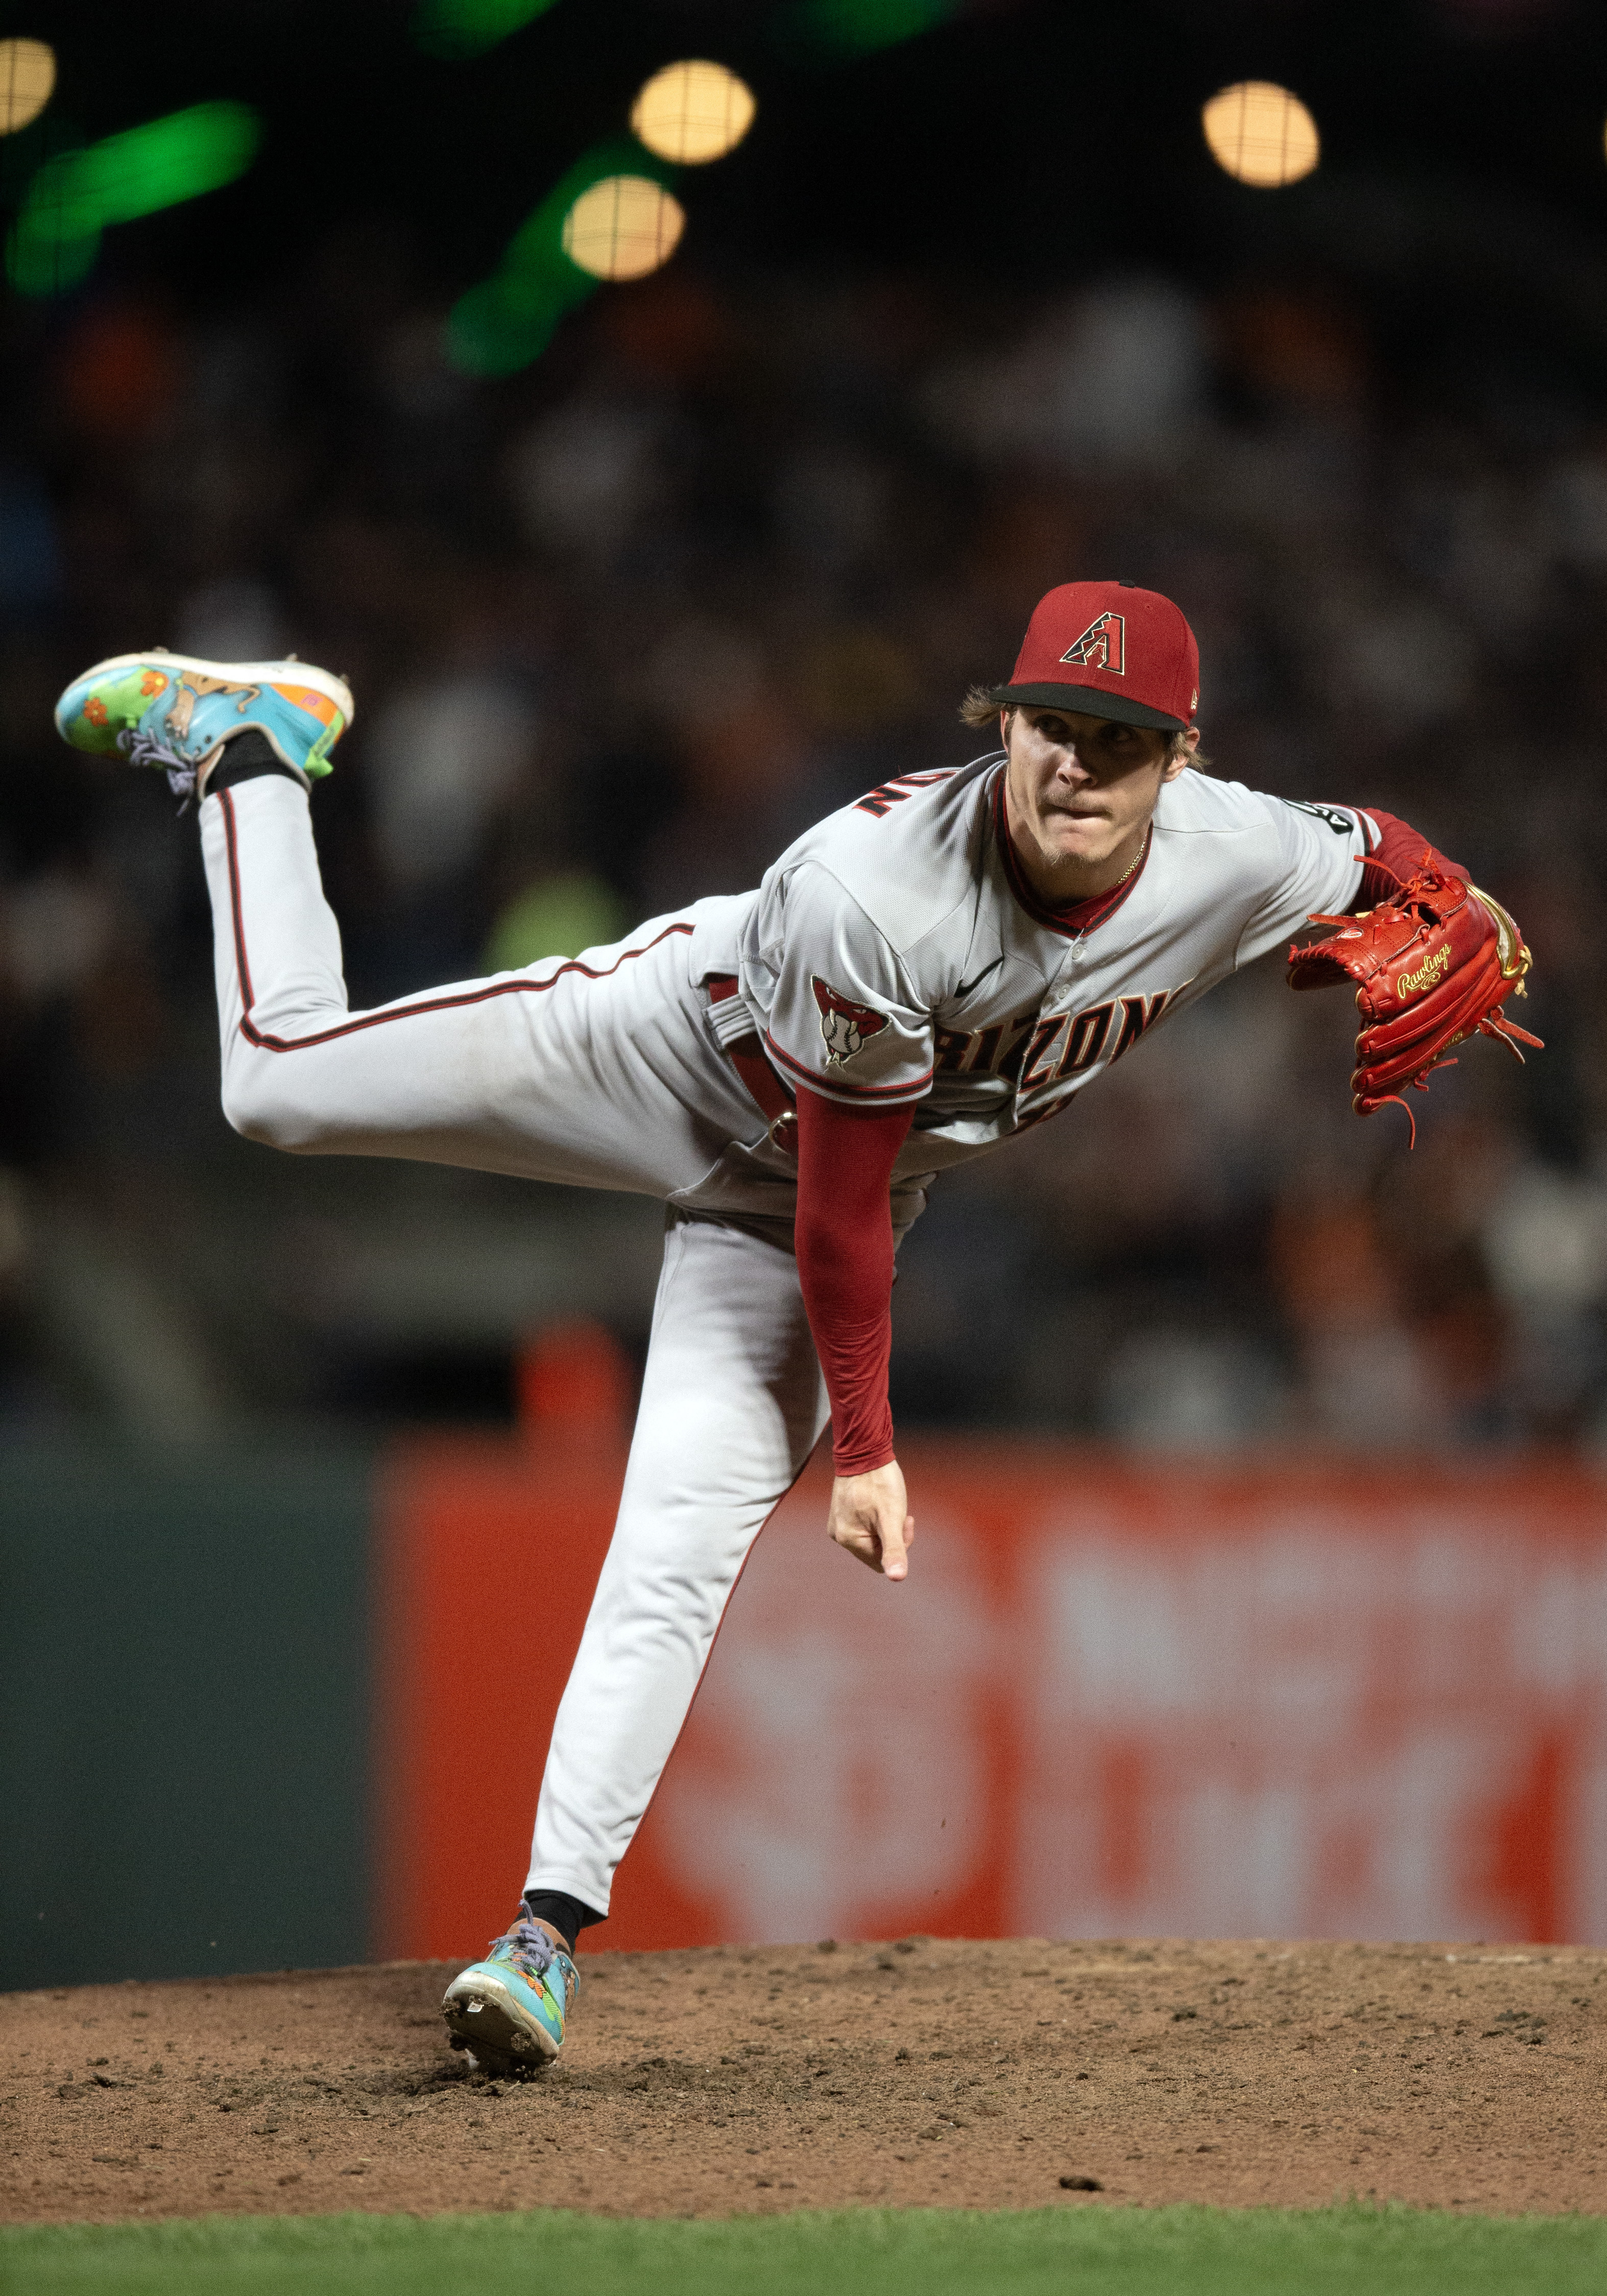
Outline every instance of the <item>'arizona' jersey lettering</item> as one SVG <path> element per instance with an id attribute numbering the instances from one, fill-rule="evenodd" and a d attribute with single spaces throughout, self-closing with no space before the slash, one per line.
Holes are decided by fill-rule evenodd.
<path id="1" fill-rule="evenodd" d="M 1027 899 L 1005 854 L 997 754 L 957 770 L 899 775 L 811 828 L 771 867 L 742 919 L 739 980 L 742 1004 L 783 1081 L 854 1105 L 916 1104 L 900 1171 L 931 1171 L 975 1154 L 1054 1113 L 1172 1013 L 1298 931 L 1310 913 L 1344 911 L 1357 891 L 1363 859 L 1379 840 L 1370 816 L 1346 807 L 1291 805 L 1190 768 L 1161 789 L 1146 857 L 1121 899 L 1080 931 Z M 1085 641 L 1119 650 L 1120 632 L 1091 628 Z"/>

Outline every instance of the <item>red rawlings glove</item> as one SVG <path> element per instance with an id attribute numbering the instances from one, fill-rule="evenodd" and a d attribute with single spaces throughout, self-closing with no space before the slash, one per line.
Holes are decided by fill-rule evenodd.
<path id="1" fill-rule="evenodd" d="M 1496 902 L 1463 879 L 1432 865 L 1425 853 L 1423 865 L 1389 898 L 1360 916 L 1312 916 L 1310 923 L 1334 928 L 1330 938 L 1289 951 L 1289 985 L 1299 991 L 1352 980 L 1363 1023 L 1357 1040 L 1357 1066 L 1351 1080 L 1354 1109 L 1365 1116 L 1391 1100 L 1406 1106 L 1399 1088 L 1411 1084 L 1426 1090 L 1429 1071 L 1447 1062 L 1451 1048 L 1479 1032 L 1499 1038 L 1522 1061 L 1519 1042 L 1541 1049 L 1541 1041 L 1505 1019 L 1500 1007 L 1508 994 L 1522 995 L 1531 956 L 1514 922 Z"/>

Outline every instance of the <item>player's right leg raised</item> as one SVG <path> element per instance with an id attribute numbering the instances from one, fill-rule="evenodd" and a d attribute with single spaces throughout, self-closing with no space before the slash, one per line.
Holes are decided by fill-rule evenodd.
<path id="1" fill-rule="evenodd" d="M 361 1013 L 348 1008 L 339 928 L 324 896 L 308 812 L 308 789 L 353 713 L 344 683 L 300 662 L 210 664 L 153 651 L 100 663 L 69 688 L 57 709 L 58 726 L 76 747 L 165 768 L 176 788 L 201 786 L 201 831 L 213 909 L 225 1113 L 245 1136 L 292 1152 L 372 1154 L 447 1163 L 559 1182 L 667 1195 L 697 1185 L 733 1138 L 756 1128 L 734 1073 L 702 1023 L 693 947 L 700 908 L 651 921 L 619 944 L 487 980 L 450 984 Z"/>
<path id="2" fill-rule="evenodd" d="M 201 832 L 214 912 L 225 1110 L 246 1136 L 297 1152 L 382 1155 L 454 1164 L 546 1180 L 666 1195 L 697 1182 L 721 1150 L 673 1087 L 692 988 L 687 952 L 694 924 L 688 919 L 655 919 L 618 945 L 490 979 L 448 985 L 362 1013 L 347 1009 L 338 928 L 323 896 L 304 792 L 283 776 L 262 776 L 204 797 Z"/>

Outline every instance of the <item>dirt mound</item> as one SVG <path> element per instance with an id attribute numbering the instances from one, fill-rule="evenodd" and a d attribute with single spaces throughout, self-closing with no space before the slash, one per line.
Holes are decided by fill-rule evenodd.
<path id="1" fill-rule="evenodd" d="M 1227 2204 L 1316 2204 L 1349 2193 L 1480 2210 L 1601 2210 L 1607 2198 L 1607 1953 L 1546 1948 L 927 1941 L 588 1956 L 570 2048 L 553 2072 L 523 2084 L 486 2082 L 449 2053 L 436 2005 L 456 1964 L 418 1964 L 176 1983 L 135 1983 L 0 1997 L 0 2218 L 26 2220 L 229 2212 L 481 2210 L 557 2205 L 612 2213 L 699 2215 L 856 2203 L 1026 2207 L 1193 2200 Z"/>

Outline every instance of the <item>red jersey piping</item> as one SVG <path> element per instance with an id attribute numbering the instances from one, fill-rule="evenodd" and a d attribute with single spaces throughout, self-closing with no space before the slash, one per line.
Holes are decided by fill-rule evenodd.
<path id="1" fill-rule="evenodd" d="M 882 1086 L 861 1086 L 811 1070 L 787 1053 L 766 1029 L 764 1038 L 765 1045 L 776 1060 L 824 1098 L 838 1093 L 855 1098 L 887 1102 L 920 1097 L 930 1086 L 935 1071 L 931 1070 L 913 1083 Z"/>
<path id="2" fill-rule="evenodd" d="M 678 921 L 640 948 L 626 949 L 613 965 L 596 971 L 571 959 L 543 980 L 516 980 L 494 982 L 458 995 L 430 998 L 363 1015 L 302 1037 L 286 1038 L 258 1030 L 250 1015 L 255 1001 L 244 931 L 238 863 L 237 835 L 232 789 L 217 791 L 225 824 L 235 955 L 244 1008 L 240 1024 L 241 1034 L 257 1048 L 280 1053 L 315 1047 L 374 1027 L 483 1003 L 502 996 L 543 993 L 566 974 L 577 972 L 592 980 L 608 978 L 625 962 L 646 953 L 675 935 L 692 936 L 693 926 Z"/>

